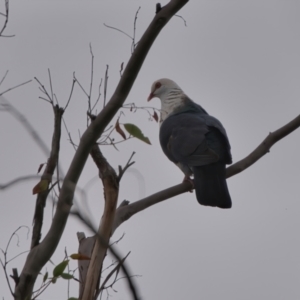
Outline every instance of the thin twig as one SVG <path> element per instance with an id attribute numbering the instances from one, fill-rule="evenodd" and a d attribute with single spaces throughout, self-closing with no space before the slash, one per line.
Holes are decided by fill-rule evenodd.
<path id="1" fill-rule="evenodd" d="M 50 96 L 47 91 L 45 87 L 39 80 L 37 77 L 34 77 L 35 80 L 39 83 L 40 87 L 39 86 L 40 91 L 41 91 L 47 96 L 49 101 L 52 105 L 52 106 L 54 105 L 53 101 L 53 97 Z M 39 98 L 48 101 L 45 98 L 39 97 Z"/>
<path id="2" fill-rule="evenodd" d="M 105 286 L 106 284 L 113 275 L 115 272 L 116 274 L 116 276 L 114 282 L 111 284 L 113 284 L 118 280 L 116 280 L 121 266 L 124 262 L 131 252 L 129 252 L 122 260 L 118 262 L 118 263 L 111 271 L 107 276 L 103 282 L 101 286 L 96 293 L 94 299 L 97 299 L 101 291 L 106 288 Z"/>
<path id="3" fill-rule="evenodd" d="M 7 70 L 0 82 L 0 86 L 2 84 L 6 77 L 9 71 Z"/>
<path id="4" fill-rule="evenodd" d="M 53 93 L 52 82 L 50 70 L 48 67 L 48 72 L 50 85 L 51 95 L 51 99 L 53 99 Z"/>
<path id="5" fill-rule="evenodd" d="M 1 13 L 1 15 L 5 17 L 5 21 L 3 26 L 1 30 L 0 31 L 0 38 L 1 36 L 4 37 L 13 37 L 16 35 L 4 35 L 2 34 L 4 31 L 7 25 L 9 17 L 9 0 L 5 0 L 5 6 L 6 14 Z"/>
<path id="6" fill-rule="evenodd" d="M 133 35 L 132 42 L 131 53 L 133 53 L 135 49 L 136 44 L 135 44 L 136 28 L 137 17 L 139 12 L 141 8 L 140 6 L 136 12 L 134 22 Z"/>
<path id="7" fill-rule="evenodd" d="M 17 233 L 20 229 L 25 228 L 27 228 L 28 231 L 27 236 L 29 232 L 29 230 L 28 226 L 21 225 L 23 226 L 19 226 L 11 235 L 8 241 L 5 251 L 1 249 L 2 252 L 4 256 L 4 263 L 0 258 L 0 262 L 4 271 L 9 288 L 12 295 L 13 297 L 14 295 L 9 280 L 9 279 L 6 268 L 8 263 L 12 260 L 21 254 L 18 255 L 13 258 L 13 259 L 7 260 L 7 257 L 8 249 L 13 238 L 15 235 L 17 238 L 17 246 L 19 243 L 19 237 Z M 17 278 L 14 280 L 18 280 Z"/>
<path id="8" fill-rule="evenodd" d="M 10 284 L 9 278 L 7 273 L 6 266 L 2 261 L 1 257 L 0 260 L 0 262 L 4 271 L 7 283 L 9 287 L 11 293 L 14 298 L 14 294 Z"/>
<path id="9" fill-rule="evenodd" d="M 92 108 L 91 111 L 92 112 L 96 106 L 100 99 L 101 95 L 101 91 L 102 81 L 103 81 L 101 77 L 101 79 L 98 87 L 98 96 L 95 103 Z"/>
<path id="10" fill-rule="evenodd" d="M 28 81 L 22 83 L 8 89 L 1 93 L 0 92 L 0 96 L 2 96 L 6 93 L 17 88 L 26 84 L 30 83 L 32 80 L 28 80 Z"/>
<path id="11" fill-rule="evenodd" d="M 16 258 L 24 254 L 29 252 L 31 250 L 28 250 L 24 251 L 15 256 L 7 261 L 7 264 L 12 261 Z"/>
<path id="12" fill-rule="evenodd" d="M 132 40 L 133 40 L 133 36 L 132 38 L 130 35 L 119 29 L 105 24 L 105 23 L 103 23 L 104 25 L 105 26 L 111 29 L 113 29 L 122 33 L 128 37 Z"/>
<path id="13" fill-rule="evenodd" d="M 187 23 L 185 19 L 181 16 L 179 15 L 174 15 L 177 17 L 181 18 L 183 20 L 185 27 L 187 27 Z"/>
<path id="14" fill-rule="evenodd" d="M 105 74 L 104 83 L 104 100 L 103 107 L 105 107 L 106 103 L 106 95 L 107 91 L 108 77 L 108 73 L 109 65 L 107 65 Z"/>
<path id="15" fill-rule="evenodd" d="M 76 80 L 73 78 L 71 89 L 71 90 L 68 101 L 67 102 L 64 108 L 64 110 L 66 110 L 70 102 L 73 92 L 75 83 L 76 83 Z"/>
<path id="16" fill-rule="evenodd" d="M 87 97 L 89 97 L 88 93 L 87 93 L 83 87 L 75 76 L 75 71 L 73 74 L 73 77 L 79 86 Z"/>
<path id="17" fill-rule="evenodd" d="M 91 61 L 91 74 L 90 85 L 90 89 L 88 99 L 88 112 L 92 113 L 91 112 L 91 96 L 92 92 L 93 78 L 94 62 L 94 55 L 93 55 L 91 43 L 90 44 Z"/>
<path id="18" fill-rule="evenodd" d="M 119 168 L 119 172 L 118 177 L 117 177 L 119 182 L 120 182 L 122 177 L 128 168 L 134 164 L 136 162 L 131 162 L 132 157 L 134 156 L 135 152 L 133 152 L 130 157 L 124 168 L 123 169 L 120 165 Z"/>

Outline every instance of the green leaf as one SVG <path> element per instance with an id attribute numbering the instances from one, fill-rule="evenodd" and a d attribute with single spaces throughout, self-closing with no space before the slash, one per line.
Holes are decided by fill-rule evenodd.
<path id="1" fill-rule="evenodd" d="M 151 145 L 151 143 L 148 137 L 145 137 L 142 132 L 136 125 L 128 123 L 127 122 L 124 126 L 128 133 L 134 137 L 139 139 L 146 143 Z"/>
<path id="2" fill-rule="evenodd" d="M 59 264 L 54 268 L 53 272 L 53 276 L 56 277 L 61 276 L 61 275 L 64 271 L 69 262 L 69 260 L 65 260 Z"/>
<path id="3" fill-rule="evenodd" d="M 62 273 L 61 276 L 62 278 L 68 280 L 73 279 L 73 275 L 72 275 L 68 273 Z"/>
<path id="4" fill-rule="evenodd" d="M 46 272 L 43 278 L 43 284 L 48 278 L 48 272 Z"/>
<path id="5" fill-rule="evenodd" d="M 67 299 L 69 300 L 79 300 L 79 298 L 71 297 L 69 298 Z"/>
<path id="6" fill-rule="evenodd" d="M 57 280 L 57 277 L 53 277 L 51 280 L 52 283 L 55 284 Z"/>

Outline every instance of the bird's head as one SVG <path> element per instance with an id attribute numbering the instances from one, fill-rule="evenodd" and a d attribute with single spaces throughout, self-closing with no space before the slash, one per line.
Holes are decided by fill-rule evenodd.
<path id="1" fill-rule="evenodd" d="M 168 96 L 171 91 L 175 90 L 180 91 L 182 92 L 181 88 L 173 81 L 169 79 L 165 78 L 157 80 L 152 84 L 151 88 L 151 92 L 148 98 L 148 100 L 149 102 L 152 98 L 157 97 L 163 100 Z"/>

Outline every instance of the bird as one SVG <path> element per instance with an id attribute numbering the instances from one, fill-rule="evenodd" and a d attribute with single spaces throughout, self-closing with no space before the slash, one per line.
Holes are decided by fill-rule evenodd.
<path id="1" fill-rule="evenodd" d="M 232 164 L 231 148 L 227 134 L 225 129 L 219 120 L 207 113 L 205 109 L 190 99 L 178 85 L 172 80 L 163 78 L 155 81 L 152 85 L 148 101 L 156 97 L 161 100 L 159 140 L 162 149 L 167 158 L 178 166 L 185 175 L 184 180 L 190 181 L 195 189 L 197 201 L 202 205 L 223 208 L 231 208 L 232 204 L 226 180 L 226 164 Z M 193 175 L 193 180 L 189 177 Z"/>

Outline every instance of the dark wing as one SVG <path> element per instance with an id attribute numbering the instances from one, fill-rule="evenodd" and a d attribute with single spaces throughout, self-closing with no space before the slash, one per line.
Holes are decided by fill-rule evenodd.
<path id="1" fill-rule="evenodd" d="M 220 150 L 222 147 L 223 141 L 219 143 L 215 141 L 215 131 L 224 139 L 219 131 L 209 126 L 207 126 L 206 121 L 203 115 L 196 113 L 185 113 L 170 115 L 162 124 L 160 130 L 160 142 L 164 152 L 169 159 L 175 163 L 179 162 L 190 167 L 210 164 L 218 161 L 223 156 Z"/>
<path id="2" fill-rule="evenodd" d="M 219 161 L 224 163 L 231 163 L 231 158 L 230 147 L 226 133 L 226 132 L 221 123 L 216 119 L 210 116 L 197 113 L 184 112 L 169 116 L 162 124 L 160 130 L 160 141 L 163 151 L 169 159 L 175 163 L 179 162 L 187 165 L 191 167 L 205 165 Z"/>

